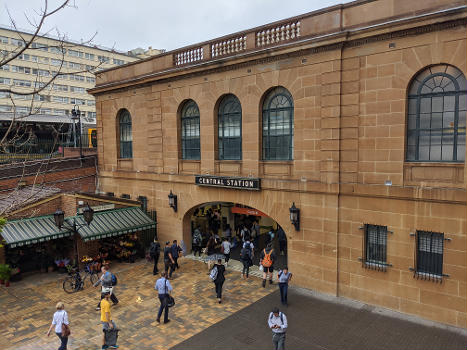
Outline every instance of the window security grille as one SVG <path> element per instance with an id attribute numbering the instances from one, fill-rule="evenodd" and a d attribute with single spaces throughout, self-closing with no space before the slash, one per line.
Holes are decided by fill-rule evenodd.
<path id="1" fill-rule="evenodd" d="M 447 275 L 443 275 L 443 260 L 444 238 L 444 233 L 437 233 L 429 231 L 417 231 L 416 236 L 416 267 L 414 273 L 414 277 L 431 280 L 440 281 L 442 277 Z"/>
<path id="2" fill-rule="evenodd" d="M 364 227 L 365 232 L 364 243 L 364 258 L 362 259 L 363 267 L 382 271 L 386 271 L 387 267 L 392 265 L 387 263 L 387 232 L 388 234 L 387 226 L 373 225 L 369 224 L 365 224 Z"/>

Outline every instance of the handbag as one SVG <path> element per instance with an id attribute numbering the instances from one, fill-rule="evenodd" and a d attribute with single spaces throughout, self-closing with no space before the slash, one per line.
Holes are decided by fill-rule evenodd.
<path id="1" fill-rule="evenodd" d="M 166 297 L 166 301 L 167 305 L 169 308 L 174 306 L 175 305 L 175 301 L 173 297 L 169 294 L 167 292 L 167 280 L 165 280 L 165 287 Z"/>
<path id="2" fill-rule="evenodd" d="M 64 323 L 65 314 L 66 310 L 63 315 L 62 325 L 62 329 L 61 333 L 62 337 L 69 337 L 71 333 L 70 327 Z"/>

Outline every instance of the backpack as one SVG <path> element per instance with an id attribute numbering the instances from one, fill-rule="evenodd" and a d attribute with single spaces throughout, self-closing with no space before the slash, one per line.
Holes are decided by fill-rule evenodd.
<path id="1" fill-rule="evenodd" d="M 218 270 L 217 266 L 215 266 L 211 269 L 210 276 L 211 280 L 214 281 L 217 279 L 218 271 Z"/>
<path id="2" fill-rule="evenodd" d="M 242 247 L 241 254 L 241 259 L 243 260 L 247 260 L 251 259 L 251 249 L 250 245 L 248 245 L 243 248 Z"/>
<path id="3" fill-rule="evenodd" d="M 282 312 L 279 312 L 279 314 L 282 325 L 284 324 L 283 320 L 283 316 Z M 271 311 L 270 318 L 271 319 L 272 319 L 274 315 Z"/>
<path id="4" fill-rule="evenodd" d="M 264 251 L 264 258 L 262 259 L 262 263 L 263 267 L 271 267 L 273 265 L 273 261 L 272 261 L 271 257 L 273 250 L 273 249 L 268 253 L 267 254 L 265 248 Z"/>
<path id="5" fill-rule="evenodd" d="M 160 245 L 157 243 L 153 242 L 151 245 L 150 250 L 149 252 L 151 257 L 155 257 L 157 253 L 158 253 L 160 249 Z"/>
<path id="6" fill-rule="evenodd" d="M 117 282 L 117 278 L 112 272 L 111 277 L 111 284 L 112 286 L 116 286 L 118 281 Z"/>

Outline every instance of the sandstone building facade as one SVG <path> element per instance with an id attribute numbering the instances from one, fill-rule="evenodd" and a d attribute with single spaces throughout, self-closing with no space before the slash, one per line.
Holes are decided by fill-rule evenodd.
<path id="1" fill-rule="evenodd" d="M 463 328 L 467 327 L 465 133 L 467 89 L 466 34 L 467 12 L 464 1 L 448 0 L 412 1 L 390 0 L 362 0 L 314 12 L 191 46 L 98 73 L 96 87 L 91 91 L 96 97 L 100 191 L 147 197 L 149 207 L 158 212 L 158 232 L 161 239 L 177 238 L 189 243 L 191 239 L 190 219 L 195 209 L 204 203 L 225 202 L 241 204 L 258 210 L 272 218 L 285 230 L 288 241 L 288 264 L 297 285 L 330 294 L 354 299 Z M 224 179 L 261 180 L 257 191 L 221 187 Z M 292 224 L 288 213 L 293 203 L 300 211 L 299 227 Z M 171 191 L 178 199 L 178 211 L 171 210 L 167 197 Z M 204 176 L 204 184 L 195 182 Z"/>

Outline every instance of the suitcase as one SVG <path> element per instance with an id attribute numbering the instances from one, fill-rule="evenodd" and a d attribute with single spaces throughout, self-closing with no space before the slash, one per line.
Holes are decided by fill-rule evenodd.
<path id="1" fill-rule="evenodd" d="M 118 334 L 119 330 L 115 328 L 111 329 L 104 331 L 105 337 L 105 344 L 108 348 L 108 346 L 112 346 L 117 344 Z"/>

